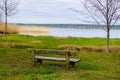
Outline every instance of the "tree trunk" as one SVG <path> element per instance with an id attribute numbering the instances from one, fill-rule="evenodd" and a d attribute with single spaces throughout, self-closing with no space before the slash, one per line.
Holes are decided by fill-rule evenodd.
<path id="1" fill-rule="evenodd" d="M 6 14 L 5 25 L 5 30 L 4 31 L 5 39 L 7 42 L 7 16 Z"/>
<path id="2" fill-rule="evenodd" d="M 7 4 L 7 0 L 5 0 L 5 32 L 4 30 L 5 38 L 6 42 L 7 40 L 7 19 L 8 13 Z"/>
<path id="3" fill-rule="evenodd" d="M 108 8 L 109 3 L 108 5 L 109 0 L 105 0 L 107 1 L 106 8 L 106 21 L 107 25 L 106 26 L 107 30 L 107 34 L 106 45 L 106 51 L 108 54 L 109 50 L 109 37 L 110 27 L 109 23 L 110 25 L 109 20 L 109 6 Z"/>
<path id="4" fill-rule="evenodd" d="M 107 32 L 107 36 L 106 43 L 106 52 L 109 53 L 109 40 L 110 34 L 110 30 L 108 28 Z"/>

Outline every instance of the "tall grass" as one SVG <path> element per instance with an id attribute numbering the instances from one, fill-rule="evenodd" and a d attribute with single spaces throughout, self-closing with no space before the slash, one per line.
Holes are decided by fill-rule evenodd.
<path id="1" fill-rule="evenodd" d="M 10 24 L 8 23 L 7 33 L 9 34 L 13 34 L 18 33 L 19 29 L 18 31 L 19 27 L 19 26 L 15 24 Z M 4 33 L 4 29 L 5 27 L 4 23 L 1 22 L 0 25 L 0 33 Z"/>

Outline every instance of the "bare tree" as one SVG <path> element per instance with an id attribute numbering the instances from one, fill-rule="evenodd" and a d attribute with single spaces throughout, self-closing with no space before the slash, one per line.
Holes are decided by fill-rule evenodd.
<path id="1" fill-rule="evenodd" d="M 0 8 L 0 23 L 2 20 L 2 10 Z M 1 1 L 0 0 L 0 2 L 1 2 Z"/>
<path id="2" fill-rule="evenodd" d="M 109 45 L 110 31 L 114 26 L 120 18 L 120 0 L 86 0 L 84 4 L 85 7 L 89 13 L 92 18 L 93 19 L 94 19 L 97 24 L 101 25 L 103 29 L 107 32 L 106 47 L 106 52 L 109 52 Z M 104 25 L 106 26 L 103 26 Z"/>
<path id="3" fill-rule="evenodd" d="M 0 3 L 0 9 L 3 13 L 3 14 L 5 17 L 5 28 L 4 33 L 7 41 L 7 33 L 8 35 L 7 28 L 8 20 L 8 16 L 12 16 L 13 15 L 16 13 L 16 9 L 18 4 L 18 0 L 1 0 Z"/>

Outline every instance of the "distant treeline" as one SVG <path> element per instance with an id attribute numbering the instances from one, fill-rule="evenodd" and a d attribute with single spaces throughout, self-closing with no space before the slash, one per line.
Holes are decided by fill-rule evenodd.
<path id="1" fill-rule="evenodd" d="M 91 24 L 27 24 L 21 23 L 17 23 L 18 25 L 27 26 L 42 26 L 49 27 L 62 28 L 75 28 L 88 29 L 100 29 L 104 27 L 105 27 L 105 25 L 101 25 Z M 114 24 L 113 29 L 120 29 L 120 25 L 115 25 Z"/>

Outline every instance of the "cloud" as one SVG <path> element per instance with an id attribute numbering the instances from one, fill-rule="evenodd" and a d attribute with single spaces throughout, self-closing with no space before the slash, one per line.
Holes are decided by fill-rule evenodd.
<path id="1" fill-rule="evenodd" d="M 81 4 L 80 1 L 82 0 L 20 0 L 20 3 L 18 7 L 19 11 L 19 13 L 13 17 L 11 17 L 10 22 L 22 22 L 26 23 L 30 22 L 39 23 L 63 23 L 61 22 L 68 23 L 76 23 L 81 22 L 76 18 L 79 18 L 79 14 L 76 13 L 68 9 L 71 8 L 79 9 L 81 8 Z"/>

